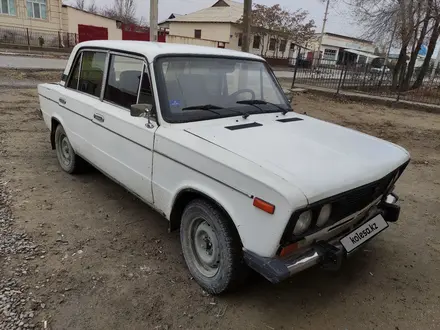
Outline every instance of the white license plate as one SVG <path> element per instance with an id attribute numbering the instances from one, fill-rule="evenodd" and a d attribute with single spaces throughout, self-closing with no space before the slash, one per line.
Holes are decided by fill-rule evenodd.
<path id="1" fill-rule="evenodd" d="M 367 222 L 361 226 L 356 229 L 345 237 L 340 240 L 341 244 L 342 244 L 348 253 L 355 249 L 387 228 L 388 224 L 381 215 L 377 215 L 377 216 Z"/>

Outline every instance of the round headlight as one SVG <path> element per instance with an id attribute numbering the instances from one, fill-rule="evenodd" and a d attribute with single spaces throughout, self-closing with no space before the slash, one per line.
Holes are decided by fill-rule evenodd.
<path id="1" fill-rule="evenodd" d="M 308 211 L 303 212 L 299 217 L 297 221 L 293 232 L 295 236 L 296 235 L 300 235 L 304 233 L 310 227 L 312 220 L 312 213 L 309 209 Z"/>
<path id="2" fill-rule="evenodd" d="M 332 208 L 331 204 L 325 204 L 321 209 L 316 223 L 318 227 L 320 227 L 324 226 L 327 221 L 329 220 Z"/>

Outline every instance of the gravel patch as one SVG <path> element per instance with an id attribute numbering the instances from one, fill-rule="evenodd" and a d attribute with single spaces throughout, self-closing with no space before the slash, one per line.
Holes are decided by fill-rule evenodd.
<path id="1" fill-rule="evenodd" d="M 35 298 L 26 283 L 26 276 L 32 272 L 29 262 L 37 257 L 41 252 L 38 246 L 33 243 L 31 238 L 24 232 L 20 232 L 14 228 L 14 219 L 10 207 L 10 196 L 6 189 L 7 183 L 0 180 L 0 263 L 2 266 L 0 269 L 0 329 L 16 330 L 33 329 L 36 327 L 34 320 L 35 313 L 41 306 L 41 301 Z"/>

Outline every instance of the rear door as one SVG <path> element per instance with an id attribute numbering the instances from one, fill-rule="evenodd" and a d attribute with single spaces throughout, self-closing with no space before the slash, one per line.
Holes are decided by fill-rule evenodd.
<path id="1" fill-rule="evenodd" d="M 141 57 L 110 52 L 103 96 L 103 102 L 95 104 L 93 119 L 94 125 L 92 140 L 96 151 L 97 163 L 100 169 L 148 203 L 154 203 L 151 184 L 152 170 L 152 155 L 154 134 L 158 126 L 156 120 L 152 118 L 152 125 L 147 126 L 147 119 L 142 117 L 131 117 L 130 112 L 131 104 L 143 103 L 154 104 L 148 71 L 148 68 Z"/>

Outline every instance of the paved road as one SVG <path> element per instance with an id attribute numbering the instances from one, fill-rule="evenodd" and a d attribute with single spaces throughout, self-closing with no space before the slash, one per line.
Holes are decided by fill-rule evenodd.
<path id="1" fill-rule="evenodd" d="M 34 57 L 18 56 L 0 56 L 0 68 L 5 68 L 28 69 L 60 69 L 60 70 L 64 69 L 67 61 L 64 59 L 39 58 Z"/>

